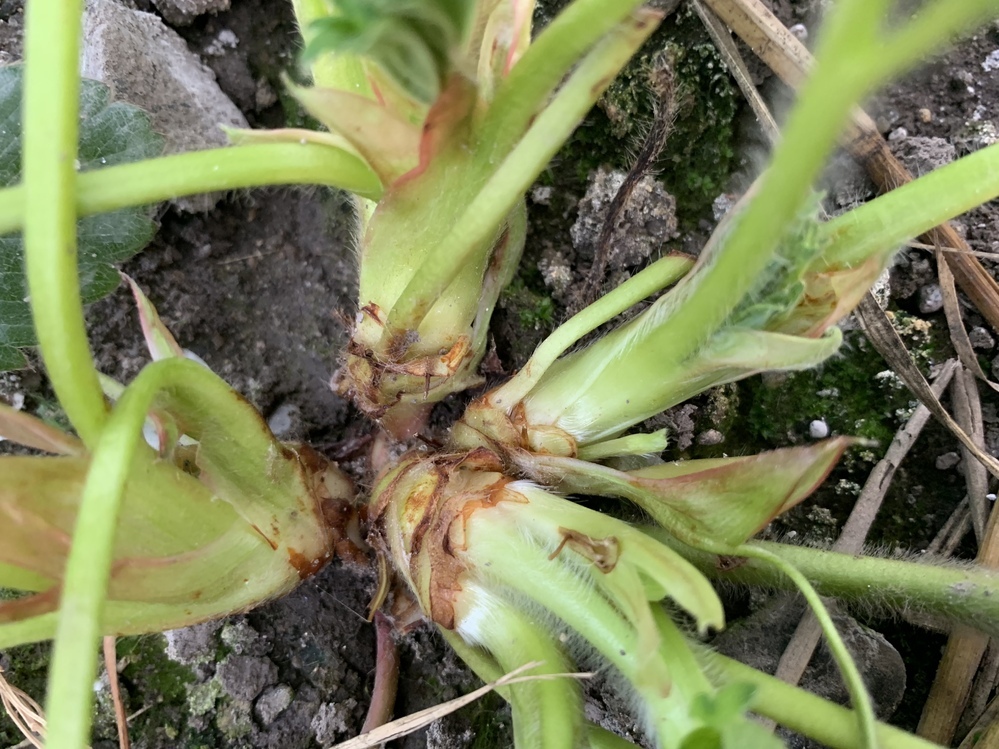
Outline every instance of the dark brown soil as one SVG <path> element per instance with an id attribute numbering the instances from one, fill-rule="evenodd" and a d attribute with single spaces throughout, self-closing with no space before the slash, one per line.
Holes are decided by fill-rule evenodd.
<path id="1" fill-rule="evenodd" d="M 353 317 L 355 273 L 350 234 L 352 219 L 348 200 L 327 190 L 274 189 L 230 196 L 209 214 L 188 216 L 166 211 L 154 243 L 124 268 L 145 290 L 178 340 L 256 405 L 284 439 L 303 439 L 338 457 L 364 483 L 363 439 L 372 428 L 327 386 L 346 336 L 343 320 Z M 229 621 L 225 626 L 183 635 L 171 647 L 188 648 L 183 669 L 164 659 L 160 635 L 121 643 L 127 712 L 143 711 L 131 722 L 135 747 L 317 747 L 357 734 L 372 688 L 375 634 L 363 618 L 374 583 L 370 572 L 334 564 L 287 597 Z M 900 148 L 922 153 L 928 143 L 913 138 L 942 138 L 961 154 L 981 146 L 999 124 L 999 70 L 985 71 L 982 64 L 999 46 L 999 27 L 993 26 L 881 94 L 869 108 Z M 179 30 L 199 55 L 223 28 L 235 32 L 240 44 L 203 58 L 253 126 L 275 126 L 300 114 L 259 92 L 263 84 L 280 92 L 282 72 L 294 67 L 295 41 L 291 11 L 283 0 L 234 0 L 232 10 Z M 920 548 L 939 528 L 964 491 L 958 468 L 905 470 L 884 513 L 905 518 L 885 529 L 886 543 Z M 471 690 L 478 682 L 428 627 L 402 637 L 403 667 L 396 713 L 407 714 Z M 715 397 L 698 399 L 693 410 L 671 413 L 672 425 L 683 425 L 693 454 L 711 454 L 694 439 L 712 429 L 729 435 L 721 450 L 738 453 L 799 439 L 810 420 L 824 415 L 802 411 L 797 422 L 775 425 L 771 432 L 731 426 L 733 421 L 748 421 L 758 387 L 737 392 L 730 411 Z M 524 338 L 538 339 L 565 313 L 536 267 L 528 267 L 500 309 L 494 329 L 500 365 L 508 371 L 522 362 Z M 124 381 L 133 378 L 147 359 L 129 293 L 123 288 L 90 309 L 91 338 L 100 369 Z M 495 696 L 405 740 L 404 747 L 492 747 L 509 745 L 509 719 L 502 701 Z M 554 182 L 551 202 L 536 206 L 528 258 L 536 266 L 546 247 L 572 251 L 568 233 L 583 186 L 577 179 L 567 186 Z M 910 687 L 902 706 L 902 723 L 912 728 L 942 641 L 935 636 L 913 647 L 914 628 L 897 628 L 895 645 L 905 657 Z M 933 266 L 920 250 L 904 250 L 894 286 L 895 305 L 945 331 L 942 311 L 920 311 L 919 290 L 935 281 Z M 999 252 L 996 205 L 974 211 L 960 222 L 974 250 Z M 802 507 L 778 531 L 813 528 L 815 507 L 830 507 L 833 527 L 842 520 L 842 498 L 830 491 Z M 710 227 L 705 211 L 681 216 L 675 247 L 696 248 Z M 0 48 L 15 58 L 20 9 L 0 3 Z M 10 653 L 11 680 L 40 697 L 41 658 L 19 665 Z M 45 406 L 44 386 L 33 376 L 4 381 L 5 391 L 25 392 L 29 409 Z M 786 22 L 810 24 L 815 0 L 772 2 Z M 932 465 L 939 454 L 957 449 L 948 436 L 932 433 L 912 465 Z M 998 399 L 983 392 L 990 449 L 999 447 Z M 93 746 L 114 746 L 114 727 L 103 698 Z M 591 715 L 634 731 L 619 705 L 593 704 Z M 863 481 L 871 461 L 857 460 L 830 481 Z M 292 696 L 276 718 L 263 713 L 261 694 L 278 701 L 285 690 Z M 20 739 L 0 716 L 0 741 L 11 745 Z M 929 510 L 915 507 L 915 497 L 933 493 L 939 501 Z M 965 308 L 967 328 L 988 327 L 973 309 Z M 567 153 L 552 174 L 569 174 L 572 156 Z M 948 353 L 944 335 L 932 356 L 941 362 Z M 995 343 L 979 350 L 988 371 Z M 869 187 L 859 178 L 852 189 L 862 197 Z M 744 172 L 757 158 L 741 151 Z M 754 142 L 749 124 L 741 142 Z M 547 297 L 544 315 L 536 305 Z"/>

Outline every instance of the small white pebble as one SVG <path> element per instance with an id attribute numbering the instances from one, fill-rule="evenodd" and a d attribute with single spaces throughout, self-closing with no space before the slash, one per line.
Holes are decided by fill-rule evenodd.
<path id="1" fill-rule="evenodd" d="M 990 493 L 986 495 L 986 499 L 990 501 L 995 501 L 997 497 L 998 496 L 994 493 Z"/>
<path id="2" fill-rule="evenodd" d="M 933 283 L 921 287 L 919 291 L 919 309 L 922 314 L 931 314 L 940 310 L 943 306 L 943 294 L 941 288 L 938 284 Z"/>
<path id="3" fill-rule="evenodd" d="M 807 27 L 802 23 L 791 25 L 788 30 L 791 34 L 795 36 L 799 41 L 804 42 L 808 40 L 808 32 Z"/>
<path id="4" fill-rule="evenodd" d="M 829 436 L 830 430 L 828 424 L 822 419 L 817 419 L 810 422 L 809 427 L 809 436 L 813 439 L 823 439 Z"/>
<path id="5" fill-rule="evenodd" d="M 299 421 L 300 408 L 292 402 L 285 402 L 280 405 L 268 419 L 268 426 L 274 435 L 280 437 L 292 434 Z"/>

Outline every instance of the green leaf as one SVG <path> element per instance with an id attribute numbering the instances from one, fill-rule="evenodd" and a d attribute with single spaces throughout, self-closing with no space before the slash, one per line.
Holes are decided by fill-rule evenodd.
<path id="1" fill-rule="evenodd" d="M 721 687 L 716 694 L 701 693 L 692 701 L 691 714 L 706 725 L 683 737 L 682 749 L 778 749 L 783 746 L 782 742 L 763 727 L 748 718 L 745 713 L 751 708 L 756 689 L 749 683 L 733 682 Z"/>
<path id="2" fill-rule="evenodd" d="M 80 118 L 79 171 L 87 171 L 157 156 L 162 152 L 163 141 L 151 128 L 147 115 L 136 107 L 120 102 L 111 103 L 109 89 L 100 82 L 84 80 L 80 91 Z M 121 280 L 112 264 L 122 262 L 137 253 L 152 239 L 155 229 L 149 208 L 131 208 L 84 218 L 78 222 L 78 251 L 81 288 L 84 302 L 93 302 L 113 291 Z M 16 349 L 36 344 L 24 272 L 22 241 L 19 235 L 0 236 L 0 371 L 24 366 L 24 358 Z M 19 66 L 0 68 L 0 187 L 18 183 L 21 173 L 21 118 L 22 72 Z"/>
<path id="3" fill-rule="evenodd" d="M 466 34 L 474 4 L 467 0 L 334 0 L 334 12 L 327 17 L 314 20 L 309 30 L 314 34 L 305 51 L 306 60 L 313 60 L 327 52 L 354 54 L 372 60 L 413 97 L 425 103 L 430 103 L 435 99 L 452 68 L 452 62 Z"/>
<path id="4" fill-rule="evenodd" d="M 22 368 L 27 364 L 26 360 L 23 354 L 14 347 L 5 345 L 0 345 L 0 371 L 4 371 Z M 3 323 L 0 323 L 0 337 L 3 337 Z M 0 313 L 0 320 L 4 316 Z"/>

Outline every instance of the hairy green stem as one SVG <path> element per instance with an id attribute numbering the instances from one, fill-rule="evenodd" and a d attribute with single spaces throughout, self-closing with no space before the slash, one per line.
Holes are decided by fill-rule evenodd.
<path id="1" fill-rule="evenodd" d="M 143 392 L 140 388 L 125 395 L 107 423 L 96 445 L 84 488 L 64 578 L 46 702 L 49 724 L 48 749 L 74 749 L 87 744 L 92 718 L 92 691 L 89 687 L 97 664 L 97 644 L 101 634 L 101 623 L 112 560 L 116 521 L 129 471 L 152 395 L 142 398 Z"/>
<path id="2" fill-rule="evenodd" d="M 669 350 L 662 352 L 662 366 L 669 369 L 689 358 L 727 318 L 758 281 L 761 274 L 777 253 L 782 235 L 809 199 L 811 185 L 830 153 L 852 106 L 872 84 L 872 74 L 844 76 L 843 54 L 853 45 L 845 43 L 845 29 L 835 19 L 849 22 L 866 0 L 845 0 L 830 11 L 820 43 L 833 54 L 818 54 L 813 74 L 803 87 L 799 103 L 793 110 L 769 168 L 758 181 L 758 191 L 740 215 L 735 216 L 728 232 L 701 262 L 705 264 L 678 284 L 670 293 L 675 301 L 667 307 L 670 318 L 658 322 L 674 332 Z"/>
<path id="3" fill-rule="evenodd" d="M 459 656 L 484 683 L 495 682 L 504 675 L 504 670 L 498 665 L 493 657 L 481 649 L 468 644 L 454 631 L 438 628 L 438 631 Z M 636 745 L 592 723 L 587 723 L 587 731 L 588 745 L 593 749 L 635 749 Z M 510 702 L 510 686 L 497 688 L 498 693 Z"/>
<path id="4" fill-rule="evenodd" d="M 82 216 L 160 202 L 168 199 L 209 192 L 275 185 L 314 184 L 340 188 L 367 198 L 377 199 L 382 194 L 379 179 L 361 160 L 345 151 L 313 143 L 270 143 L 212 149 L 162 157 L 141 162 L 120 165 L 78 174 L 75 214 Z M 0 190 L 0 235 L 15 231 L 23 227 L 26 198 L 25 186 L 16 186 Z"/>
<path id="5" fill-rule="evenodd" d="M 670 667 L 683 659 L 683 653 L 674 651 L 653 653 L 643 650 L 642 637 L 613 602 L 579 576 L 577 570 L 563 566 L 529 541 L 510 537 L 505 533 L 476 536 L 474 543 L 476 563 L 493 569 L 502 582 L 549 610 L 576 632 L 621 672 L 632 685 L 643 702 L 649 722 L 655 728 L 661 749 L 675 749 L 693 728 L 696 721 L 690 714 L 688 702 L 700 691 L 698 687 L 704 678 L 699 672 Z"/>
<path id="6" fill-rule="evenodd" d="M 999 637 L 999 572 L 972 565 L 961 566 L 927 557 L 915 561 L 845 554 L 808 547 L 757 541 L 748 545 L 761 548 L 790 564 L 810 580 L 821 594 L 883 609 L 933 614 L 972 626 Z M 768 564 L 753 559 L 726 571 L 719 570 L 717 555 L 697 550 L 680 542 L 664 529 L 644 526 L 643 531 L 671 547 L 707 575 L 715 579 L 740 584 L 793 589 L 794 585 L 782 572 Z"/>
<path id="7" fill-rule="evenodd" d="M 731 659 L 702 648 L 697 650 L 698 656 L 708 674 L 718 683 L 742 682 L 751 684 L 756 688 L 752 710 L 834 749 L 856 749 L 861 746 L 862 738 L 859 728 L 850 711 L 797 687 Z M 876 745 L 881 749 L 939 749 L 938 745 L 884 723 L 877 723 L 875 727 Z"/>
<path id="8" fill-rule="evenodd" d="M 505 155 L 528 128 L 533 118 L 541 111 L 549 97 L 587 50 L 626 19 L 631 12 L 641 4 L 640 0 L 577 0 L 565 8 L 532 42 L 505 80 L 500 84 L 478 136 L 482 158 L 489 160 Z"/>
<path id="9" fill-rule="evenodd" d="M 758 182 L 758 191 L 741 215 L 735 216 L 727 235 L 722 237 L 705 265 L 675 287 L 668 324 L 675 332 L 668 352 L 664 352 L 664 367 L 683 361 L 698 349 L 744 298 L 778 250 L 782 236 L 809 199 L 811 185 L 828 157 L 853 105 L 881 83 L 949 41 L 950 32 L 980 16 L 983 3 L 997 4 L 996 0 L 976 0 L 979 11 L 961 13 L 960 23 L 942 23 L 934 33 L 920 33 L 921 47 L 886 52 L 886 36 L 881 30 L 886 0 L 844 0 L 832 8 L 824 24 L 813 72 L 803 87 L 798 105 L 793 109 L 770 166 Z M 896 34 L 905 34 L 916 25 L 904 25 Z M 919 19 L 911 24 L 924 24 Z"/>
<path id="10" fill-rule="evenodd" d="M 197 375 L 214 376 L 199 365 L 186 359 L 174 358 L 148 364 L 125 391 L 112 412 L 93 451 L 90 468 L 84 485 L 62 587 L 46 704 L 49 720 L 48 749 L 78 749 L 87 743 L 93 716 L 93 691 L 90 687 L 95 672 L 113 553 L 117 519 L 126 483 L 139 450 L 147 450 L 141 438 L 143 424 L 157 394 L 167 385 L 195 380 L 191 387 L 197 388 Z"/>
<path id="11" fill-rule="evenodd" d="M 359 58 L 353 55 L 325 53 L 313 61 L 310 67 L 314 82 L 317 86 L 333 88 L 372 97 L 371 89 Z M 299 28 L 299 32 L 307 48 L 316 34 L 312 31 L 312 24 L 319 19 L 329 17 L 330 13 L 329 4 L 323 0 L 292 0 L 292 6 Z"/>
<path id="12" fill-rule="evenodd" d="M 84 442 L 91 448 L 96 445 L 108 415 L 88 345 L 82 309 L 76 258 L 76 180 L 79 97 L 79 39 L 83 0 L 35 0 L 27 5 L 25 24 L 25 62 L 22 117 L 24 194 L 24 239 L 26 272 L 37 339 L 50 381 L 66 414 Z"/>
<path id="13" fill-rule="evenodd" d="M 582 694 L 577 683 L 567 679 L 542 679 L 511 686 L 510 693 L 513 715 L 515 746 L 519 749 L 576 749 L 582 727 Z M 564 654 L 552 638 L 544 623 L 518 609 L 515 604 L 486 595 L 489 620 L 479 629 L 484 642 L 503 672 L 510 672 L 526 663 L 537 662 L 541 664 L 533 673 L 565 673 L 573 670 Z M 470 586 L 464 591 L 474 591 L 471 595 L 483 595 L 486 591 L 476 591 Z"/>
<path id="14" fill-rule="evenodd" d="M 657 455 L 662 453 L 668 444 L 667 432 L 665 428 L 656 432 L 650 433 L 637 433 L 618 438 L 581 446 L 578 451 L 577 456 L 579 460 L 594 462 L 615 456 L 638 455 Z"/>

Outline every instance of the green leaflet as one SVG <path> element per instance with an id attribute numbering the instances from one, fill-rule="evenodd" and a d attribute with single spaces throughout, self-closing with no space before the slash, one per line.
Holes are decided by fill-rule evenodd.
<path id="1" fill-rule="evenodd" d="M 694 716 L 702 721 L 705 725 L 685 737 L 681 749 L 779 749 L 784 744 L 762 726 L 746 718 L 745 713 L 752 705 L 755 688 L 748 683 L 734 682 L 721 687 L 715 695 L 702 693 L 694 699 L 691 711 Z"/>
<path id="2" fill-rule="evenodd" d="M 781 241 L 777 252 L 770 264 L 760 276 L 754 289 L 749 292 L 729 318 L 727 325 L 764 330 L 769 328 L 772 321 L 780 320 L 793 314 L 805 292 L 804 278 L 812 263 L 822 254 L 824 243 L 820 233 L 819 213 L 821 195 L 813 194 L 811 199 L 801 210 Z"/>
<path id="3" fill-rule="evenodd" d="M 375 62 L 415 99 L 427 103 L 434 101 L 452 67 L 452 59 L 466 33 L 475 3 L 463 0 L 335 0 L 335 11 L 327 17 L 314 20 L 309 30 L 314 34 L 305 51 L 305 58 L 310 61 L 327 52 L 347 53 L 367 57 Z"/>
<path id="4" fill-rule="evenodd" d="M 81 89 L 80 115 L 79 172 L 160 156 L 164 142 L 150 127 L 148 117 L 136 107 L 120 102 L 110 102 L 110 90 L 100 82 L 84 80 Z M 93 302 L 110 293 L 120 282 L 113 265 L 131 257 L 148 244 L 156 231 L 148 208 L 130 208 L 84 218 L 78 222 L 79 268 L 82 293 L 85 302 Z M 36 344 L 24 274 L 23 251 L 20 235 L 0 236 L 0 371 L 24 366 L 24 357 L 17 349 Z M 22 71 L 19 66 L 0 68 L 0 186 L 12 186 L 21 179 L 21 117 Z"/>

